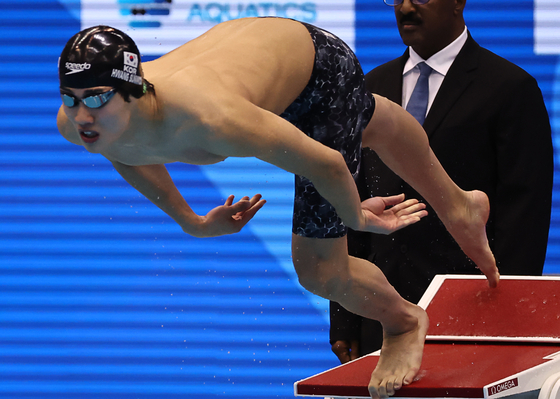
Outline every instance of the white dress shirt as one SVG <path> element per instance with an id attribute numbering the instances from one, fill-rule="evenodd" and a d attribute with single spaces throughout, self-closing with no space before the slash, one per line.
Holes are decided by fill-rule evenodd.
<path id="1" fill-rule="evenodd" d="M 464 30 L 460 36 L 446 47 L 433 55 L 427 60 L 423 59 L 409 46 L 409 58 L 406 63 L 403 72 L 403 88 L 402 97 L 403 101 L 402 105 L 405 110 L 411 96 L 419 76 L 420 72 L 417 63 L 424 62 L 434 70 L 429 77 L 429 87 L 428 112 L 439 89 L 448 71 L 456 57 L 466 42 L 468 37 L 467 32 L 467 27 L 465 26 Z"/>

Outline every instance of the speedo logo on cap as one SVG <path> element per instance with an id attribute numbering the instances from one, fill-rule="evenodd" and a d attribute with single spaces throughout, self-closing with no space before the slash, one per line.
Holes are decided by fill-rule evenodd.
<path id="1" fill-rule="evenodd" d="M 81 63 L 83 64 L 66 62 L 64 67 L 70 71 L 65 74 L 65 75 L 69 75 L 77 73 L 90 69 L 91 65 L 90 63 Z"/>

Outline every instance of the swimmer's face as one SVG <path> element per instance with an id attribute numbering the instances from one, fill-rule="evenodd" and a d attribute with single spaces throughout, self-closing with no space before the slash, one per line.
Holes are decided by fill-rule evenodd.
<path id="1" fill-rule="evenodd" d="M 428 3 L 420 5 L 415 4 L 410 0 L 404 0 L 402 4 L 394 7 L 397 24 L 400 35 L 405 45 L 410 46 L 421 56 L 426 59 L 444 48 L 458 37 L 462 33 L 464 28 L 463 11 L 465 4 L 465 0 L 429 0 Z"/>
<path id="2" fill-rule="evenodd" d="M 99 153 L 105 151 L 122 136 L 128 126 L 130 118 L 130 104 L 124 101 L 121 95 L 117 94 L 112 87 L 101 86 L 92 88 L 83 89 L 61 88 L 60 91 L 63 102 L 63 109 L 67 117 L 76 129 L 80 139 L 86 149 L 91 152 Z"/>

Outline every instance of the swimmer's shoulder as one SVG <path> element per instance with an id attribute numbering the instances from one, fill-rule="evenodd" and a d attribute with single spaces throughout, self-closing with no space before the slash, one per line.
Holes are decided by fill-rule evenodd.
<path id="1" fill-rule="evenodd" d="M 78 135 L 78 133 L 71 123 L 68 119 L 61 106 L 58 111 L 57 120 L 57 126 L 60 133 L 65 139 L 74 144 L 81 145 Z"/>

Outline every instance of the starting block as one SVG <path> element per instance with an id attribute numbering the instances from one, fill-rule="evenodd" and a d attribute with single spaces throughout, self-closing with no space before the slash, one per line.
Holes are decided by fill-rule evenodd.
<path id="1" fill-rule="evenodd" d="M 560 277 L 502 276 L 498 288 L 490 289 L 484 276 L 456 275 L 437 275 L 418 304 L 427 311 L 430 320 L 421 369 L 416 380 L 411 384 L 400 389 L 394 397 L 415 398 L 560 399 Z M 379 351 L 294 383 L 295 396 L 307 396 L 339 398 L 369 398 L 368 383 L 379 358 Z"/>

